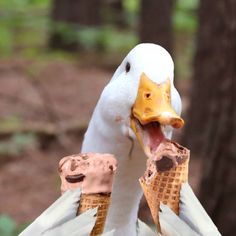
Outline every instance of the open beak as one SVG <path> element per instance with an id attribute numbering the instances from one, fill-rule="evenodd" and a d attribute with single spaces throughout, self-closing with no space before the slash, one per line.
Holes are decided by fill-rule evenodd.
<path id="1" fill-rule="evenodd" d="M 165 126 L 171 126 L 174 128 L 181 128 L 184 124 L 183 120 L 174 110 L 171 105 L 170 94 L 171 84 L 169 78 L 167 81 L 160 84 L 157 84 L 150 79 L 143 73 L 142 73 L 138 90 L 138 93 L 134 105 L 132 109 L 131 122 L 131 127 L 144 150 L 147 156 L 152 156 L 155 152 L 160 143 L 162 142 L 165 137 L 163 133 Z"/>

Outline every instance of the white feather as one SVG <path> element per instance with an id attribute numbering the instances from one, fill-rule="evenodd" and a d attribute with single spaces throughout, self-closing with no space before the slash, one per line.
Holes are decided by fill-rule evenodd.
<path id="1" fill-rule="evenodd" d="M 168 206 L 161 203 L 160 208 L 161 208 L 161 212 L 159 213 L 160 221 L 162 232 L 164 236 L 200 236 L 195 232 L 183 221 L 171 210 Z"/>
<path id="2" fill-rule="evenodd" d="M 221 235 L 216 227 L 204 209 L 199 201 L 196 197 L 188 183 L 184 183 L 182 186 L 180 194 L 181 195 L 180 212 L 180 218 L 184 221 L 193 229 L 201 235 L 204 236 L 217 236 Z"/>

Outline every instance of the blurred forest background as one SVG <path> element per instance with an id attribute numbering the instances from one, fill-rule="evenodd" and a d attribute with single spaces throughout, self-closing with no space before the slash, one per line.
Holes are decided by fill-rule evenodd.
<path id="1" fill-rule="evenodd" d="M 79 152 L 82 139 L 90 117 L 101 92 L 116 68 L 131 48 L 140 42 L 153 42 L 164 46 L 173 56 L 175 63 L 175 80 L 183 101 L 183 115 L 186 121 L 185 129 L 176 133 L 174 138 L 191 149 L 190 183 L 207 211 L 223 235 L 232 236 L 236 235 L 236 187 L 235 167 L 236 163 L 236 35 L 236 1 L 229 0 L 88 0 L 0 0 L 0 197 L 0 236 L 14 236 L 19 232 L 60 196 L 60 183 L 57 171 L 58 162 L 63 156 Z M 140 208 L 140 218 L 151 224 L 150 214 L 143 199 Z"/>

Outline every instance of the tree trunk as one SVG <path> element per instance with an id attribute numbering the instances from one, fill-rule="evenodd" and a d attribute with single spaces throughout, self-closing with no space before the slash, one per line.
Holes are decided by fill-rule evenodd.
<path id="1" fill-rule="evenodd" d="M 220 231 L 225 236 L 234 236 L 236 232 L 236 206 L 235 202 L 236 196 L 236 180 L 235 176 L 236 164 L 236 103 L 236 4 L 236 0 L 215 0 L 214 2 L 210 0 L 202 0 L 200 7 L 200 19 L 194 70 L 194 76 L 191 97 L 191 103 L 184 138 L 184 142 L 191 150 L 193 154 L 201 155 L 204 163 L 202 184 L 201 186 L 200 199 Z"/>
<path id="2" fill-rule="evenodd" d="M 101 20 L 100 12 L 100 8 L 101 0 L 53 0 L 52 5 L 52 10 L 51 17 L 54 23 L 55 27 L 53 27 L 53 31 L 50 37 L 49 44 L 51 48 L 60 49 L 72 50 L 72 51 L 76 49 L 78 45 L 78 42 L 76 37 L 76 33 L 72 34 L 78 30 L 77 27 L 80 26 L 95 26 L 100 24 Z M 70 37 L 72 38 L 66 38 L 64 34 L 63 30 L 58 30 L 58 26 L 62 23 L 67 25 L 66 30 L 71 30 Z"/>
<path id="3" fill-rule="evenodd" d="M 140 36 L 141 42 L 147 42 L 154 43 L 158 44 L 162 46 L 170 52 L 173 46 L 172 23 L 172 11 L 174 0 L 141 0 L 140 31 Z"/>

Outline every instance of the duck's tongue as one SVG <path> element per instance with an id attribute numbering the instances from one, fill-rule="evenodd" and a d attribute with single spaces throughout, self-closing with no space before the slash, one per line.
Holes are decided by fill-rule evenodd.
<path id="1" fill-rule="evenodd" d="M 162 132 L 160 124 L 157 122 L 152 122 L 146 125 L 142 126 L 146 138 L 145 139 L 146 143 L 145 143 L 149 148 L 151 153 L 154 153 L 157 149 L 160 144 L 165 138 L 164 134 Z"/>

